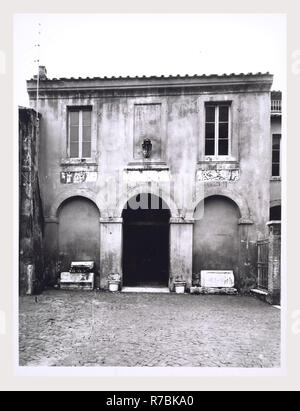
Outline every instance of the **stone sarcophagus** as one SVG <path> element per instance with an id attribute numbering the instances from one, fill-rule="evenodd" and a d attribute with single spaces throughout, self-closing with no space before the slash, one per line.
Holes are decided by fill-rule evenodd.
<path id="1" fill-rule="evenodd" d="M 84 290 L 94 290 L 94 261 L 79 261 L 77 262 L 72 262 L 71 264 L 70 271 L 66 272 L 62 272 L 60 276 L 60 288 L 64 290 L 77 290 L 75 289 Z"/>

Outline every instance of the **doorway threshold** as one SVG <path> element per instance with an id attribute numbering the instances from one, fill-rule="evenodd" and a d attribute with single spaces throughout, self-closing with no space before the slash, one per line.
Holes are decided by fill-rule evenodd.
<path id="1" fill-rule="evenodd" d="M 147 293 L 170 293 L 170 291 L 168 287 L 157 287 L 137 286 L 133 286 L 131 287 L 123 287 L 121 291 L 124 292 Z"/>

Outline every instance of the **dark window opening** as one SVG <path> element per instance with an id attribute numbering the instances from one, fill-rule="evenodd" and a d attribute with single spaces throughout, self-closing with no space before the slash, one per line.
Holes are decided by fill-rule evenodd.
<path id="1" fill-rule="evenodd" d="M 219 139 L 219 143 L 218 152 L 219 155 L 228 155 L 228 139 Z"/>
<path id="2" fill-rule="evenodd" d="M 276 220 L 279 221 L 281 220 L 281 206 L 279 205 L 280 206 L 275 206 L 270 208 L 270 221 Z"/>
<path id="3" fill-rule="evenodd" d="M 281 134 L 273 134 L 272 139 L 272 176 L 275 177 L 280 177 L 280 158 Z"/>

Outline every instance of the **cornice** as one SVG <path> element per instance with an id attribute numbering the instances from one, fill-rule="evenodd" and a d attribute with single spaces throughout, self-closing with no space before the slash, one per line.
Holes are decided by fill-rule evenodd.
<path id="1" fill-rule="evenodd" d="M 74 78 L 46 79 L 39 82 L 39 98 L 56 98 L 89 96 L 92 97 L 127 97 L 139 95 L 168 95 L 209 93 L 226 92 L 270 92 L 271 87 L 273 80 L 273 75 L 268 73 L 264 74 L 259 73 L 257 74 L 243 74 L 198 76 L 142 77 L 98 78 L 72 79 Z M 27 89 L 31 98 L 35 99 L 37 83 L 35 79 L 27 80 Z"/>

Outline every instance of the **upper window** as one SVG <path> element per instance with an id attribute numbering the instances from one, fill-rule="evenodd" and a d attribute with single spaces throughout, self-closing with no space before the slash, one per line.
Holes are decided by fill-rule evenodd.
<path id="1" fill-rule="evenodd" d="M 211 104 L 205 106 L 205 156 L 226 156 L 230 155 L 230 105 L 221 104 L 209 105 Z"/>
<path id="2" fill-rule="evenodd" d="M 281 134 L 273 134 L 272 139 L 272 176 L 275 177 L 280 177 L 280 150 L 281 138 Z"/>
<path id="3" fill-rule="evenodd" d="M 91 158 L 91 109 L 89 106 L 88 108 L 70 108 L 68 114 L 69 115 L 68 120 L 68 143 L 68 152 L 70 158 Z"/>

